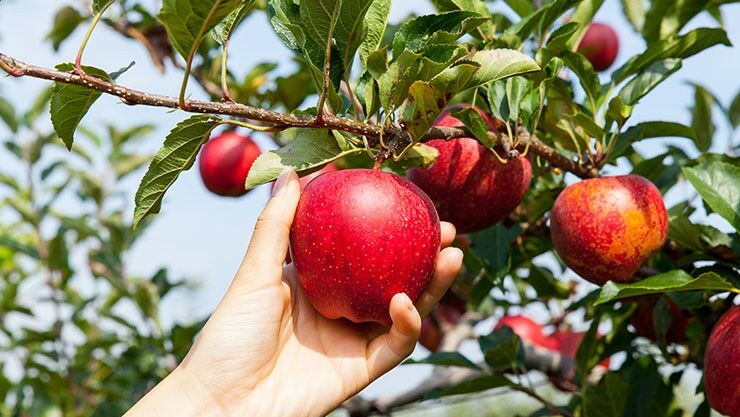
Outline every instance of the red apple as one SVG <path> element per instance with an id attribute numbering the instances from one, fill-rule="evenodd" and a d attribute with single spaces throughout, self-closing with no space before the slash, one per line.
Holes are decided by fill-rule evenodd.
<path id="1" fill-rule="evenodd" d="M 740 306 L 735 305 L 723 315 L 713 328 L 707 343 L 704 362 L 704 382 L 707 399 L 711 407 L 721 413 L 733 417 L 740 416 Z"/>
<path id="2" fill-rule="evenodd" d="M 598 285 L 603 285 L 608 281 L 627 282 L 646 260 L 658 251 L 664 245 L 667 235 L 667 213 L 659 190 L 650 181 L 638 176 L 620 176 L 586 180 L 567 187 L 556 199 L 551 214 L 551 236 L 556 250 L 566 265 L 587 280 Z"/>
<path id="3" fill-rule="evenodd" d="M 330 319 L 346 318 L 355 322 L 377 322 L 390 325 L 389 306 L 392 297 L 402 291 L 414 302 L 429 283 L 440 246 L 440 229 L 439 218 L 430 199 L 410 181 L 392 174 L 373 170 L 353 169 L 326 173 L 309 183 L 303 192 L 298 205 L 290 236 L 292 258 L 307 297 L 320 313 Z"/>
<path id="4" fill-rule="evenodd" d="M 445 326 L 455 326 L 466 312 L 466 305 L 464 300 L 453 292 L 448 291 L 428 316 L 422 322 L 421 334 L 418 342 L 432 353 L 438 350 L 443 336 Z"/>
<path id="5" fill-rule="evenodd" d="M 440 346 L 442 338 L 440 327 L 430 315 L 422 320 L 422 324 L 419 339 L 419 343 L 429 351 L 432 352 L 436 352 Z"/>
<path id="6" fill-rule="evenodd" d="M 550 338 L 555 350 L 560 352 L 567 357 L 575 359 L 580 346 L 586 333 L 587 332 L 579 332 L 567 330 L 561 330 L 557 329 L 550 337 Z M 608 358 L 600 363 L 601 366 L 608 368 L 611 360 Z"/>
<path id="7" fill-rule="evenodd" d="M 201 177 L 207 189 L 216 194 L 222 196 L 237 197 L 246 194 L 245 184 L 247 176 L 252 165 L 260 154 L 260 148 L 247 136 L 241 135 L 234 131 L 227 131 L 209 140 L 202 148 L 199 165 Z"/>
<path id="8" fill-rule="evenodd" d="M 491 151 L 472 138 L 460 138 L 449 140 L 433 140 L 425 143 L 439 151 L 439 158 L 428 169 L 416 168 L 409 171 L 409 179 L 427 193 L 434 202 L 441 219 L 453 223 L 459 233 L 475 232 L 489 227 L 501 221 L 521 203 L 528 189 L 532 175 L 531 163 L 525 158 L 519 158 L 503 163 L 498 160 Z M 447 110 L 434 125 L 446 127 L 463 127 L 462 122 L 451 116 Z M 491 129 L 496 129 L 496 123 L 488 116 L 484 115 Z"/>
<path id="9" fill-rule="evenodd" d="M 613 64 L 617 56 L 619 49 L 619 39 L 617 34 L 611 26 L 601 23 L 592 23 L 586 31 L 578 47 L 578 52 L 586 56 L 596 71 L 605 71 Z"/>
<path id="10" fill-rule="evenodd" d="M 542 326 L 527 316 L 519 315 L 521 316 L 504 316 L 497 324 L 493 330 L 497 330 L 505 326 L 511 328 L 514 333 L 520 338 L 522 342 L 532 345 L 549 349 L 554 349 L 555 347 L 551 339 L 544 335 L 542 330 Z"/>
<path id="11" fill-rule="evenodd" d="M 653 297 L 640 297 L 637 301 L 638 307 L 630 322 L 635 329 L 637 334 L 650 340 L 657 341 L 657 336 L 653 319 L 653 312 L 657 299 Z M 668 306 L 672 314 L 672 320 L 666 334 L 666 343 L 678 343 L 686 340 L 686 332 L 688 324 L 688 318 L 680 308 L 672 300 L 668 300 Z"/>

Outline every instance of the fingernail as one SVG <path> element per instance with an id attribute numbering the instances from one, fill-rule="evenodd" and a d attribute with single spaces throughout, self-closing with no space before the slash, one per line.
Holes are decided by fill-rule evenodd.
<path id="1" fill-rule="evenodd" d="M 275 185 L 272 191 L 272 195 L 273 197 L 279 194 L 285 187 L 288 183 L 292 172 L 292 170 L 286 167 L 281 173 L 276 181 Z"/>

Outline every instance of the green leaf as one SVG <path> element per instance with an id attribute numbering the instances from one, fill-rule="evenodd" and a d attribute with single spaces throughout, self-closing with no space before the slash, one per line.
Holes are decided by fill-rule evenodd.
<path id="1" fill-rule="evenodd" d="M 474 135 L 482 144 L 488 148 L 493 148 L 495 145 L 488 136 L 489 129 L 486 123 L 476 109 L 471 107 L 453 109 L 450 114 L 461 121 L 467 129 L 471 131 Z"/>
<path id="2" fill-rule="evenodd" d="M 480 367 L 458 352 L 437 352 L 423 359 L 418 360 L 410 359 L 406 360 L 403 364 L 405 365 L 422 364 L 426 364 L 442 366 L 461 367 L 475 369 L 480 369 Z"/>
<path id="3" fill-rule="evenodd" d="M 74 133 L 81 121 L 94 103 L 103 93 L 86 87 L 75 85 L 55 82 L 52 87 L 52 93 L 50 111 L 52 124 L 56 133 L 65 144 L 70 151 L 74 141 Z M 83 66 L 83 70 L 89 75 L 107 81 L 113 80 L 106 72 L 98 68 Z M 64 63 L 56 66 L 57 70 L 64 72 L 73 71 L 74 65 L 70 63 Z"/>
<path id="4" fill-rule="evenodd" d="M 242 0 L 243 2 L 237 9 L 230 13 L 230 14 L 211 30 L 211 35 L 219 44 L 224 45 L 227 43 L 233 31 L 247 15 L 250 11 L 254 0 Z"/>
<path id="5" fill-rule="evenodd" d="M 15 133 L 18 129 L 18 123 L 17 119 L 13 105 L 9 101 L 2 97 L 0 97 L 0 117 L 6 124 L 11 131 Z"/>
<path id="6" fill-rule="evenodd" d="M 710 2 L 710 0 L 652 0 L 650 10 L 646 13 L 643 34 L 648 43 L 654 42 L 660 39 L 664 39 L 676 34 L 692 19 L 698 14 L 703 11 Z"/>
<path id="7" fill-rule="evenodd" d="M 508 100 L 506 94 L 506 82 L 494 82 L 488 89 L 487 93 L 492 115 L 500 120 L 509 120 L 510 111 L 508 105 Z"/>
<path id="8" fill-rule="evenodd" d="M 634 57 L 617 70 L 612 75 L 612 79 L 617 85 L 632 75 L 638 73 L 652 64 L 656 62 L 669 58 L 687 58 L 715 45 L 720 44 L 731 46 L 730 42 L 725 31 L 721 29 L 713 28 L 698 28 L 681 36 L 662 39 L 652 44 L 642 53 Z"/>
<path id="9" fill-rule="evenodd" d="M 476 254 L 485 261 L 488 267 L 495 275 L 500 277 L 508 273 L 511 266 L 510 245 L 522 233 L 522 229 L 518 226 L 507 228 L 500 224 L 479 232 L 470 235 L 471 244 L 474 249 Z"/>
<path id="10" fill-rule="evenodd" d="M 740 90 L 734 98 L 728 110 L 730 122 L 734 130 L 740 125 Z"/>
<path id="11" fill-rule="evenodd" d="M 567 45 L 570 50 L 575 51 L 579 45 L 595 14 L 603 4 L 604 0 L 585 0 L 580 2 L 571 16 L 570 20 L 579 24 L 579 28 L 571 37 Z"/>
<path id="12" fill-rule="evenodd" d="M 646 7 L 645 0 L 621 0 L 622 5 L 625 15 L 632 26 L 637 32 L 642 32 L 642 30 L 645 20 Z"/>
<path id="13" fill-rule="evenodd" d="M 693 167 L 684 167 L 682 171 L 712 210 L 727 220 L 736 230 L 740 230 L 740 167 L 716 160 L 702 163 Z"/>
<path id="14" fill-rule="evenodd" d="M 351 68 L 354 57 L 367 31 L 365 24 L 365 18 L 373 1 L 363 0 L 301 0 L 300 5 L 300 12 L 303 19 L 302 23 L 308 36 L 318 45 L 326 45 L 327 43 L 331 26 L 334 25 L 333 37 L 340 60 L 347 74 Z M 340 7 L 336 16 L 336 21 L 331 21 L 336 7 Z"/>
<path id="15" fill-rule="evenodd" d="M 695 278 L 681 270 L 675 270 L 670 272 L 650 277 L 636 283 L 624 284 L 615 283 L 610 281 L 602 287 L 598 298 L 594 304 L 596 306 L 609 302 L 621 299 L 638 296 L 652 294 L 661 294 L 667 292 L 679 292 L 703 290 L 709 291 L 722 292 L 733 291 L 733 286 L 718 275 L 714 273 L 705 273 Z"/>
<path id="16" fill-rule="evenodd" d="M 533 2 L 529 0 L 504 0 L 507 5 L 518 15 L 523 18 L 529 15 L 534 12 Z"/>
<path id="17" fill-rule="evenodd" d="M 508 107 L 510 112 L 509 118 L 513 123 L 518 123 L 519 117 L 519 110 L 525 95 L 529 92 L 532 87 L 532 82 L 526 79 L 527 78 L 516 76 L 518 77 L 512 77 L 506 80 L 506 95 L 508 103 Z"/>
<path id="18" fill-rule="evenodd" d="M 554 22 L 568 10 L 578 3 L 578 0 L 555 0 L 543 6 L 536 11 L 525 16 L 515 25 L 507 29 L 505 34 L 514 34 L 520 39 L 525 39 L 529 38 L 533 31 L 538 28 L 540 34 L 547 30 Z"/>
<path id="19" fill-rule="evenodd" d="M 208 139 L 211 131 L 220 124 L 221 119 L 208 115 L 197 115 L 180 122 L 167 136 L 162 147 L 156 154 L 143 178 L 135 196 L 134 229 L 149 215 L 158 213 L 161 208 L 161 203 L 167 190 L 172 186 L 182 172 L 188 170 L 193 164 L 202 146 Z"/>
<path id="20" fill-rule="evenodd" d="M 624 411 L 627 401 L 630 387 L 622 378 L 619 374 L 613 373 L 607 373 L 599 382 L 597 386 L 593 387 L 587 386 L 582 399 L 583 414 L 592 417 L 621 417 L 625 415 Z"/>
<path id="21" fill-rule="evenodd" d="M 92 10 L 94 14 L 98 14 L 101 13 L 107 4 L 113 0 L 92 0 Z"/>
<path id="22" fill-rule="evenodd" d="M 495 330 L 489 335 L 480 337 L 478 340 L 481 350 L 484 354 L 486 363 L 493 369 L 506 369 L 515 368 L 522 362 L 524 351 L 521 341 L 509 326 L 504 326 Z"/>
<path id="23" fill-rule="evenodd" d="M 493 35 L 495 28 L 491 13 L 488 7 L 483 0 L 432 0 L 432 2 L 438 10 L 442 12 L 458 10 L 474 12 L 481 16 L 486 17 L 487 21 L 482 24 L 473 34 L 478 38 L 485 39 Z"/>
<path id="24" fill-rule="evenodd" d="M 318 170 L 330 162 L 348 155 L 364 152 L 364 149 L 350 148 L 343 150 L 337 142 L 337 139 L 326 130 L 311 130 L 295 129 L 296 138 L 285 146 L 275 151 L 265 152 L 255 161 L 250 170 L 246 183 L 246 188 L 251 189 L 257 186 L 274 181 L 284 169 L 289 168 L 299 173 L 308 173 Z"/>
<path id="25" fill-rule="evenodd" d="M 378 79 L 379 95 L 381 105 L 389 112 L 401 105 L 409 95 L 409 89 L 414 82 L 423 81 L 428 81 L 439 74 L 464 54 L 464 47 L 453 45 L 440 45 L 427 48 L 423 51 L 423 55 L 407 50 L 403 51 L 399 57 L 389 66 L 387 71 Z M 436 88 L 435 93 L 439 98 L 444 91 Z"/>
<path id="26" fill-rule="evenodd" d="M 536 62 L 528 56 L 518 51 L 507 49 L 482 50 L 462 59 L 454 66 L 445 70 L 434 78 L 432 82 L 435 86 L 446 92 L 455 93 L 514 76 L 526 74 L 540 70 Z"/>
<path id="27" fill-rule="evenodd" d="M 58 11 L 55 15 L 51 31 L 47 35 L 45 39 L 51 41 L 54 51 L 58 51 L 62 43 L 75 31 L 78 26 L 86 20 L 79 12 L 77 9 L 69 6 L 65 6 Z"/>
<path id="28" fill-rule="evenodd" d="M 368 58 L 380 45 L 386 30 L 388 17 L 390 13 L 391 4 L 391 0 L 372 0 L 369 8 L 365 17 L 365 25 L 368 29 L 364 39 L 359 48 L 359 53 L 362 64 L 367 67 Z"/>
<path id="29" fill-rule="evenodd" d="M 204 36 L 229 15 L 241 6 L 244 0 L 163 0 L 161 9 L 157 17 L 164 26 L 168 34 L 169 39 L 174 47 L 184 58 L 188 59 L 192 51 L 200 45 Z"/>
<path id="30" fill-rule="evenodd" d="M 682 59 L 668 59 L 656 62 L 648 67 L 624 86 L 619 94 L 625 104 L 630 105 L 634 105 L 642 98 L 682 67 Z"/>
<path id="31" fill-rule="evenodd" d="M 594 70 L 593 67 L 586 57 L 582 54 L 568 51 L 565 51 L 559 56 L 563 61 L 578 77 L 580 83 L 594 108 L 596 107 L 596 103 L 600 93 L 601 85 L 597 74 Z"/>
<path id="32" fill-rule="evenodd" d="M 404 50 L 419 52 L 428 45 L 449 44 L 454 42 L 467 33 L 471 32 L 487 19 L 476 13 L 467 11 L 452 11 L 439 14 L 419 16 L 407 22 L 396 32 L 393 42 L 393 58 L 400 56 Z"/>
<path id="33" fill-rule="evenodd" d="M 691 110 L 692 116 L 692 121 L 691 125 L 696 134 L 695 143 L 698 149 L 702 152 L 707 152 L 712 144 L 715 128 L 712 118 L 712 108 L 715 103 L 714 96 L 703 87 L 697 84 L 693 84 L 694 90 L 694 104 Z"/>
<path id="34" fill-rule="evenodd" d="M 532 265 L 529 269 L 529 275 L 526 280 L 537 292 L 538 297 L 552 297 L 560 299 L 567 299 L 570 294 L 570 289 L 567 283 L 557 279 L 547 270 Z"/>
<path id="35" fill-rule="evenodd" d="M 418 142 L 421 138 L 430 128 L 440 113 L 439 102 L 436 92 L 433 86 L 427 82 L 421 81 L 416 81 L 410 87 L 408 91 L 409 96 L 400 109 L 401 120 L 406 130 L 412 137 L 414 142 Z"/>
<path id="36" fill-rule="evenodd" d="M 631 127 L 626 131 L 620 135 L 614 148 L 613 155 L 622 155 L 625 150 L 632 144 L 646 139 L 670 137 L 682 137 L 695 140 L 696 132 L 690 127 L 675 122 L 653 121 L 648 121 Z"/>

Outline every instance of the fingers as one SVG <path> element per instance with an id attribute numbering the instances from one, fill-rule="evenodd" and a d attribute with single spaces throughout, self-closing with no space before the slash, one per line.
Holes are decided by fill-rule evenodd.
<path id="1" fill-rule="evenodd" d="M 463 253 L 459 248 L 449 247 L 442 250 L 439 255 L 435 268 L 435 272 L 429 285 L 417 300 L 416 305 L 421 317 L 426 317 L 446 292 L 456 277 L 462 267 Z"/>
<path id="2" fill-rule="evenodd" d="M 406 294 L 400 293 L 395 295 L 391 301 L 389 309 L 392 325 L 389 331 L 373 339 L 369 344 L 367 350 L 367 364 L 370 381 L 374 380 L 394 367 L 412 353 L 420 334 L 421 324 L 421 317 L 411 301 Z"/>
<path id="3" fill-rule="evenodd" d="M 456 236 L 456 230 L 453 224 L 446 222 L 440 222 L 441 232 L 441 246 L 444 248 L 450 246 L 453 242 Z"/>
<path id="4" fill-rule="evenodd" d="M 290 229 L 300 196 L 300 186 L 296 173 L 291 170 L 286 170 L 281 174 L 276 183 L 273 191 L 273 195 L 258 219 L 244 260 L 240 269 L 239 276 L 248 271 L 261 271 L 263 276 L 253 276 L 249 279 L 256 279 L 265 278 L 275 282 L 279 282 L 284 261 L 288 250 Z"/>

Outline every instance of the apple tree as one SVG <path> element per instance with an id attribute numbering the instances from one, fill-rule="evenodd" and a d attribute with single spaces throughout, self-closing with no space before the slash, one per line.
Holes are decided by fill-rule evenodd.
<path id="1" fill-rule="evenodd" d="M 465 267 L 439 306 L 424 321 L 420 342 L 431 354 L 404 365 L 434 364 L 433 375 L 418 386 L 390 397 L 351 399 L 343 408 L 353 417 L 388 412 L 425 400 L 440 401 L 490 390 L 518 392 L 532 400 L 517 414 L 570 416 L 679 415 L 739 414 L 740 370 L 724 365 L 738 362 L 735 296 L 740 292 L 740 165 L 734 133 L 740 123 L 740 94 L 727 104 L 694 83 L 690 125 L 659 120 L 634 122 L 644 97 L 681 71 L 682 63 L 707 49 L 732 47 L 723 26 L 724 0 L 668 1 L 622 0 L 624 14 L 646 45 L 614 69 L 619 37 L 608 25 L 593 21 L 604 0 L 431 0 L 435 13 L 389 22 L 391 0 L 162 0 L 160 9 L 133 0 L 95 0 L 59 9 L 48 38 L 56 50 L 78 27 L 87 31 L 76 57 L 49 69 L 0 52 L 0 68 L 10 76 L 48 79 L 50 86 L 29 110 L 0 99 L 0 115 L 12 134 L 5 147 L 14 164 L 0 169 L 3 197 L 0 220 L 0 350 L 14 361 L 17 374 L 0 367 L 1 415 L 105 415 L 121 413 L 183 359 L 200 324 L 163 327 L 159 321 L 158 303 L 180 284 L 163 269 L 142 278 L 126 273 L 125 254 L 160 210 L 168 189 L 200 158 L 200 169 L 210 190 L 233 196 L 274 181 L 286 167 L 306 177 L 322 170 L 376 169 L 409 178 L 432 199 L 441 218 L 458 226 L 457 245 L 465 252 Z M 181 88 L 167 95 L 128 88 L 124 68 L 101 68 L 84 49 L 101 24 L 148 52 L 153 69 L 182 79 Z M 105 95 L 129 105 L 167 108 L 183 115 L 154 156 L 137 154 L 130 145 L 150 134 L 151 126 L 85 128 L 84 116 Z M 230 65 L 229 56 L 247 50 L 230 48 L 232 34 L 255 18 L 266 19 L 297 62 L 292 74 L 268 63 L 245 69 Z M 703 369 L 708 377 L 695 388 L 709 399 L 687 408 L 675 394 L 685 375 Z M 642 156 L 634 144 L 669 137 L 685 138 L 684 146 L 662 146 L 659 156 Z M 278 150 L 258 153 L 241 131 L 272 138 Z M 135 197 L 122 196 L 117 187 L 130 175 L 143 175 Z M 733 134 L 725 153 L 713 153 L 725 140 L 714 133 L 719 118 Z M 689 28 L 695 17 L 706 14 L 714 18 L 712 27 Z M 478 357 L 460 351 L 474 340 Z M 38 121 L 48 111 L 53 130 Z M 36 287 L 32 302 L 18 295 Z"/>

